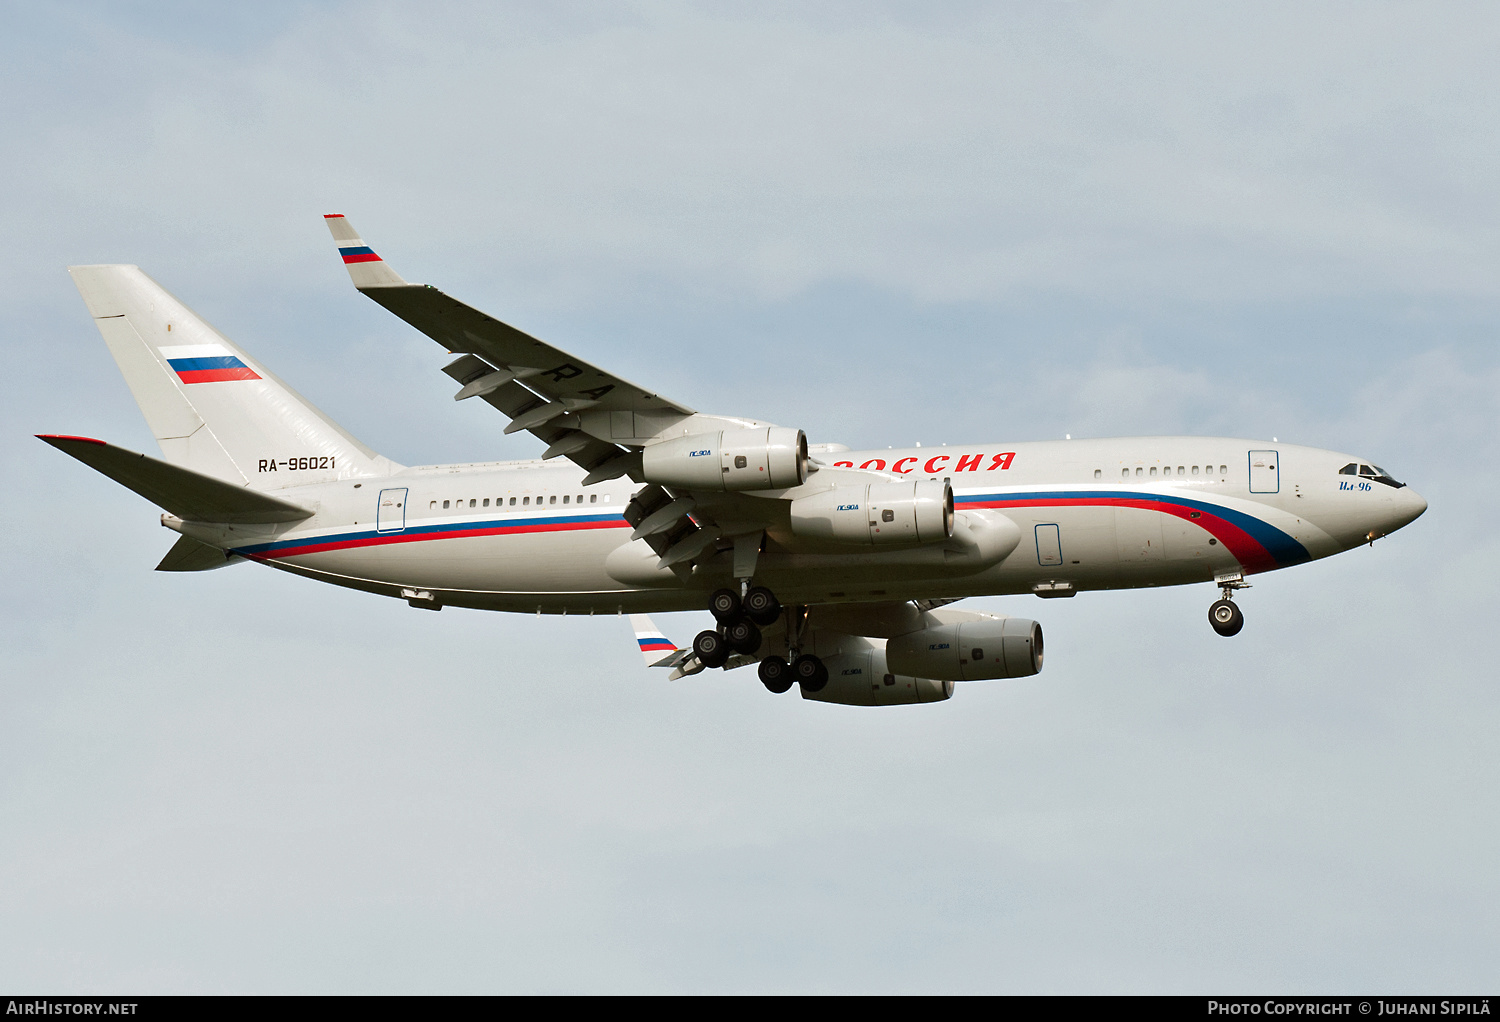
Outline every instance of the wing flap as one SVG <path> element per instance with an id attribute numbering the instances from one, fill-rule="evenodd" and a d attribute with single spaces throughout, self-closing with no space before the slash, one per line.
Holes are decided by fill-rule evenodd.
<path id="1" fill-rule="evenodd" d="M 547 400 L 528 389 L 515 379 L 500 382 L 492 387 L 474 387 L 508 371 L 498 370 L 477 355 L 467 354 L 444 367 L 444 372 L 463 386 L 458 394 L 478 397 L 515 422 L 532 411 L 547 405 Z M 565 456 L 586 471 L 593 471 L 610 460 L 625 454 L 624 450 L 615 444 L 595 438 L 565 422 L 558 422 L 558 416 L 523 428 L 549 446 L 543 458 Z"/>

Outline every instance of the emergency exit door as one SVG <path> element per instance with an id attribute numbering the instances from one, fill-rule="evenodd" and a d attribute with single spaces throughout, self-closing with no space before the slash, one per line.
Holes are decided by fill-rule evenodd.
<path id="1" fill-rule="evenodd" d="M 1050 566 L 1061 565 L 1063 561 L 1060 544 L 1060 530 L 1058 524 L 1037 524 L 1034 530 L 1039 565 Z"/>

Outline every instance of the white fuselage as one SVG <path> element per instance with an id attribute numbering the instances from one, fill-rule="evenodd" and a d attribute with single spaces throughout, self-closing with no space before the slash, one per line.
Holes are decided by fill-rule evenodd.
<path id="1" fill-rule="evenodd" d="M 787 603 L 863 602 L 1021 593 L 1067 595 L 1084 590 L 1185 584 L 1268 571 L 1340 552 L 1400 528 L 1425 511 L 1426 502 L 1410 489 L 1339 472 L 1359 458 L 1301 446 L 1222 438 L 1146 437 L 814 454 L 825 467 L 790 495 L 816 492 L 852 468 L 951 481 L 957 514 L 1002 515 L 1016 526 L 1006 555 L 980 568 L 938 551 L 889 551 L 809 545 L 770 521 L 755 574 Z M 581 613 L 702 608 L 706 592 L 731 580 L 732 550 L 712 557 L 689 576 L 667 571 L 621 515 L 637 485 L 624 478 L 584 487 L 582 470 L 568 463 L 529 461 L 411 468 L 380 478 L 298 485 L 290 468 L 286 488 L 270 489 L 316 510 L 310 519 L 283 526 L 230 526 L 166 521 L 184 534 L 265 563 L 333 583 L 427 603 L 503 610 Z"/>

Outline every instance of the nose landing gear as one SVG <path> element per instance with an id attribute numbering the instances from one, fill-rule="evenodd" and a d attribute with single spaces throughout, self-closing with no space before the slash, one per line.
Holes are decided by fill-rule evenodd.
<path id="1" fill-rule="evenodd" d="M 1211 606 L 1208 613 L 1210 624 L 1218 635 L 1228 637 L 1238 634 L 1244 626 L 1244 615 L 1232 601 L 1234 591 L 1250 587 L 1238 573 L 1233 575 L 1217 577 L 1215 581 L 1221 588 L 1221 598 Z"/>

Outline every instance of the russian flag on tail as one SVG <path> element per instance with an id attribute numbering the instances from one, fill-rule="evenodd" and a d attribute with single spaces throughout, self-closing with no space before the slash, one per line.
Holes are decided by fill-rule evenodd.
<path id="1" fill-rule="evenodd" d="M 190 384 L 244 380 L 257 380 L 262 378 L 224 346 L 219 344 L 199 344 L 197 345 L 163 346 L 158 349 L 173 370 L 184 384 Z"/>

